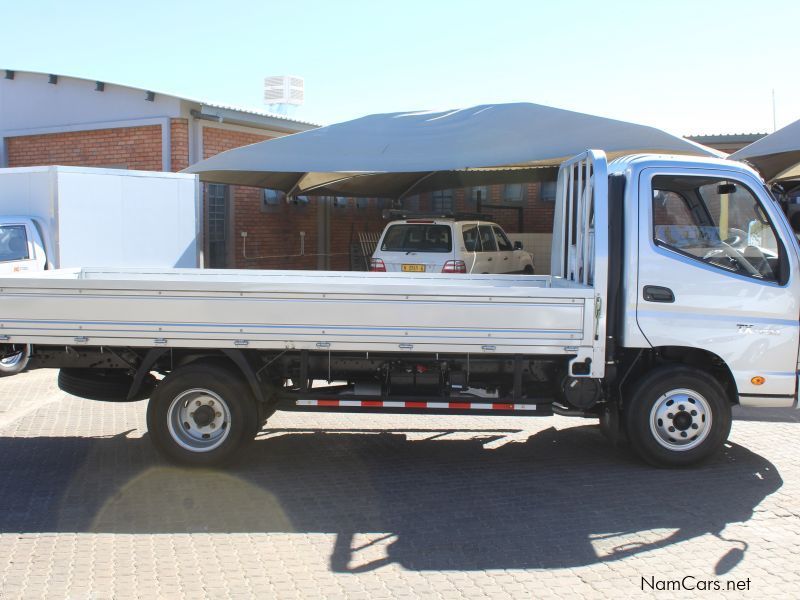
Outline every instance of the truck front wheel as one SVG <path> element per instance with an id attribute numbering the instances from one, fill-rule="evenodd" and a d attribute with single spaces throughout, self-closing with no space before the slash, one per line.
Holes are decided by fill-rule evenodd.
<path id="1" fill-rule="evenodd" d="M 625 417 L 627 433 L 633 448 L 642 458 L 653 465 L 670 467 L 685 466 L 700 462 L 708 458 L 720 449 L 727 438 L 731 428 L 731 405 L 724 390 L 719 382 L 707 373 L 684 366 L 666 366 L 657 369 L 646 375 L 636 384 L 625 407 Z"/>
<path id="2" fill-rule="evenodd" d="M 191 364 L 173 371 L 158 385 L 149 402 L 147 413 L 147 424 L 150 435 L 156 448 L 172 461 L 194 466 L 215 466 L 230 461 L 239 450 L 254 438 L 259 422 L 256 402 L 247 384 L 234 372 L 215 364 Z"/>

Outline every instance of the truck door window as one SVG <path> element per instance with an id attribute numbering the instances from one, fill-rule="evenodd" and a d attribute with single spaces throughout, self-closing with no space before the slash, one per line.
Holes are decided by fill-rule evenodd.
<path id="1" fill-rule="evenodd" d="M 777 281 L 780 273 L 781 248 L 773 227 L 754 193 L 742 183 L 718 178 L 682 176 L 658 176 L 653 178 L 652 210 L 653 218 L 653 240 L 658 245 L 727 271 L 767 281 Z"/>
<path id="2" fill-rule="evenodd" d="M 497 251 L 497 245 L 491 227 L 486 225 L 479 225 L 479 231 L 482 249 L 482 251 L 487 252 L 493 252 Z"/>
<path id="3" fill-rule="evenodd" d="M 500 251 L 513 251 L 513 246 L 501 228 L 495 225 L 493 228 L 497 239 L 498 246 Z"/>
<path id="4" fill-rule="evenodd" d="M 7 262 L 23 260 L 27 260 L 30 258 L 28 241 L 24 225 L 6 225 L 0 227 L 0 262 Z"/>

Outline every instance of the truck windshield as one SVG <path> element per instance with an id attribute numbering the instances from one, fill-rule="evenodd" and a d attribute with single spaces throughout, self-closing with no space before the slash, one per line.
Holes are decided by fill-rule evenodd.
<path id="1" fill-rule="evenodd" d="M 450 226 L 435 224 L 398 224 L 390 226 L 385 235 L 381 247 L 381 251 L 412 252 L 440 252 L 444 253 L 452 251 L 452 239 Z"/>
<path id="2" fill-rule="evenodd" d="M 0 262 L 8 262 L 29 259 L 28 242 L 24 225 L 4 225 L 0 227 Z"/>

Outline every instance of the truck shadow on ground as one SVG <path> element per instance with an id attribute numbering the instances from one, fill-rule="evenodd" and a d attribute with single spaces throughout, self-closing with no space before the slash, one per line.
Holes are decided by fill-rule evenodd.
<path id="1" fill-rule="evenodd" d="M 524 441 L 486 449 L 514 431 L 492 430 L 341 431 L 265 430 L 235 467 L 220 471 L 173 468 L 155 455 L 148 440 L 123 434 L 106 438 L 61 437 L 0 438 L 0 532 L 226 533 L 239 532 L 336 533 L 329 568 L 338 572 L 362 572 L 393 562 L 414 570 L 517 568 L 563 568 L 617 560 L 707 534 L 720 535 L 727 524 L 748 521 L 757 505 L 784 483 L 773 465 L 761 456 L 732 443 L 720 455 L 700 468 L 677 470 L 652 469 L 607 444 L 594 426 L 578 426 L 559 431 L 547 428 Z M 723 555 L 716 570 L 728 568 Z"/>
<path id="2" fill-rule="evenodd" d="M 735 406 L 733 412 L 734 419 L 740 421 L 778 422 L 793 423 L 800 423 L 800 410 L 796 408 L 755 408 Z"/>

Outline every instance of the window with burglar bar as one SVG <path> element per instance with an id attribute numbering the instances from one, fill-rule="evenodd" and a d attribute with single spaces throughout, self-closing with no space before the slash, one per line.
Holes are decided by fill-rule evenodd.
<path id="1" fill-rule="evenodd" d="M 448 189 L 449 190 L 442 190 L 433 192 L 431 196 L 431 207 L 432 211 L 437 213 L 442 212 L 448 212 L 453 210 L 453 191 Z"/>
<path id="2" fill-rule="evenodd" d="M 208 218 L 208 233 L 210 242 L 225 241 L 226 237 L 227 189 L 227 185 L 221 184 L 207 184 Z"/>

